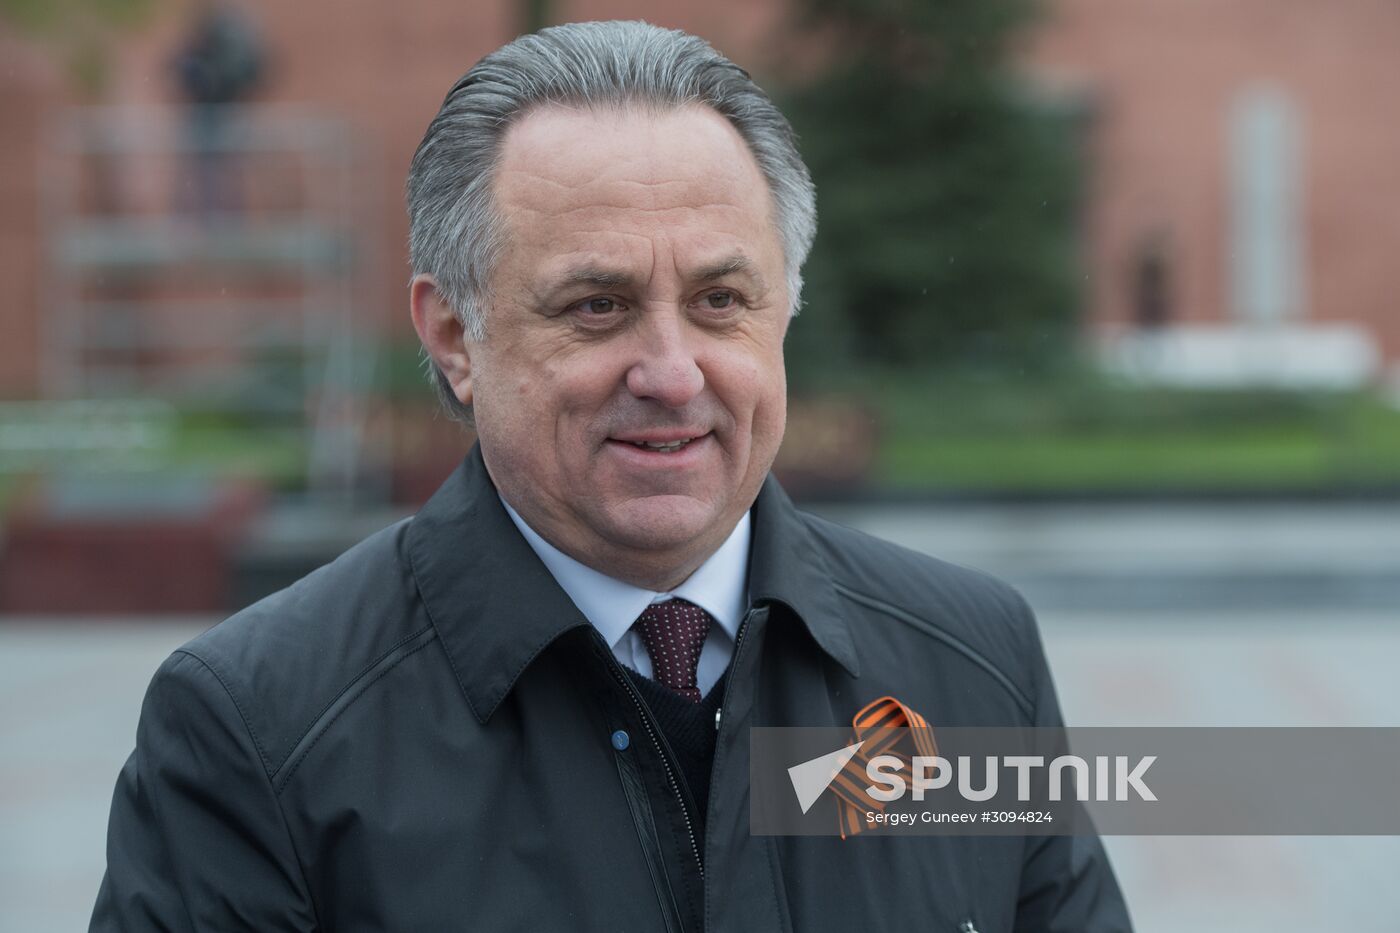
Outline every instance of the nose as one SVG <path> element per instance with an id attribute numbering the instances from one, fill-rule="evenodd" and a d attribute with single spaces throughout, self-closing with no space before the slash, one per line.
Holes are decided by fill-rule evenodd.
<path id="1" fill-rule="evenodd" d="M 655 310 L 644 315 L 639 357 L 627 372 L 626 382 L 628 390 L 634 397 L 653 399 L 670 408 L 681 408 L 699 395 L 704 386 L 704 375 L 697 361 L 693 348 L 687 339 L 686 327 L 676 309 Z"/>

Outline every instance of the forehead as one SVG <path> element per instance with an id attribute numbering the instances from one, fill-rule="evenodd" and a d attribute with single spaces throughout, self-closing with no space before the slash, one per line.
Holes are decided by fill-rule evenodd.
<path id="1" fill-rule="evenodd" d="M 534 246 L 554 253 L 635 249 L 641 240 L 665 239 L 670 246 L 705 251 L 767 252 L 776 241 L 771 193 L 749 149 L 732 125 L 714 110 L 699 105 L 664 109 L 633 107 L 582 109 L 551 106 L 535 110 L 512 126 L 504 138 L 494 184 L 496 201 L 505 222 L 509 250 Z"/>

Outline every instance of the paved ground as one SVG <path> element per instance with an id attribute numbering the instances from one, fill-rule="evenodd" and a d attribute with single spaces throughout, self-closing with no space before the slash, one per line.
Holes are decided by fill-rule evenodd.
<path id="1" fill-rule="evenodd" d="M 1104 503 L 872 505 L 821 508 L 827 517 L 927 553 L 986 570 L 1017 583 L 1037 607 L 1076 610 L 1131 609 L 1261 609 L 1305 607 L 1323 612 L 1348 608 L 1387 611 L 1400 622 L 1400 505 L 1389 503 Z"/>
<path id="2" fill-rule="evenodd" d="M 11 933 L 57 933 L 84 929 L 104 866 L 105 821 L 116 776 L 133 745 L 136 720 L 145 686 L 156 666 L 171 649 L 215 620 L 183 621 L 144 626 L 121 622 L 39 624 L 0 621 L 0 930 Z"/>
<path id="3" fill-rule="evenodd" d="M 1068 718 L 1081 725 L 1400 725 L 1400 683 L 1393 674 L 1400 655 L 1400 629 L 1393 614 L 1351 611 L 1246 613 L 1158 612 L 1065 613 L 1042 612 L 1042 624 Z M 186 620 L 144 625 L 98 621 L 52 624 L 0 619 L 0 931 L 51 933 L 83 929 L 104 866 L 103 831 L 114 779 L 132 744 L 140 700 L 149 675 L 167 652 L 213 620 Z M 1341 929 L 1351 933 L 1393 933 L 1400 928 L 1400 838 L 1257 838 L 1121 837 L 1107 840 L 1142 933 L 1282 933 Z"/>
<path id="4" fill-rule="evenodd" d="M 1400 627 L 1395 613 L 1261 611 L 1043 614 L 1046 643 L 1067 719 L 1078 725 L 1400 726 Z M 1392 881 L 1400 872 L 1400 837 L 1112 837 L 1106 841 L 1141 933 L 1285 933 L 1333 930 L 1354 933 L 1396 933 L 1400 928 L 1400 892 Z"/>

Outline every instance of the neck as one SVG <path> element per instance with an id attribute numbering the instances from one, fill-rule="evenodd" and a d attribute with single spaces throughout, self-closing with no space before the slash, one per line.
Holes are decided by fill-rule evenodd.
<path id="1" fill-rule="evenodd" d="M 584 553 L 575 553 L 555 543 L 564 553 L 583 564 L 599 572 L 639 588 L 655 592 L 668 592 L 680 586 L 702 565 L 709 554 L 678 560 L 657 559 L 658 555 L 648 554 L 606 554 L 594 549 Z"/>
<path id="2" fill-rule="evenodd" d="M 572 559 L 604 575 L 642 589 L 658 592 L 669 592 L 684 583 L 725 541 L 727 534 L 714 540 L 705 539 L 686 543 L 685 547 L 653 548 L 626 547 L 595 536 L 588 536 L 580 539 L 546 523 L 536 523 L 522 514 L 522 520 L 544 540 Z"/>
<path id="3" fill-rule="evenodd" d="M 597 535 L 578 534 L 579 529 L 550 521 L 548 517 L 522 511 L 502 495 L 501 500 L 526 530 L 567 557 L 603 575 L 641 589 L 657 592 L 669 592 L 683 584 L 715 553 L 724 545 L 732 531 L 717 530 L 680 546 L 662 547 L 628 547 Z"/>

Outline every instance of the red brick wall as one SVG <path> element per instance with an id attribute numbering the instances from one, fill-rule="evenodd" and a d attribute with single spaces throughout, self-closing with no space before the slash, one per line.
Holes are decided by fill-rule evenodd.
<path id="1" fill-rule="evenodd" d="M 1087 245 L 1091 268 L 1090 317 L 1099 324 L 1130 318 L 1128 271 L 1135 242 L 1151 226 L 1162 223 L 1174 233 L 1176 311 L 1183 320 L 1218 320 L 1228 314 L 1227 220 L 1227 108 L 1238 90 L 1261 81 L 1288 92 L 1302 116 L 1307 318 L 1318 321 L 1363 321 L 1375 331 L 1389 360 L 1400 359 L 1400 262 L 1400 118 L 1400 6 L 1387 0 L 1345 0 L 1326 4 L 1303 0 L 1060 0 L 1027 55 L 1039 70 L 1089 89 L 1097 101 L 1098 119 L 1090 147 L 1094 157 Z"/>
<path id="2" fill-rule="evenodd" d="M 38 385 L 40 375 L 38 357 L 41 302 L 41 242 L 39 230 L 39 202 L 36 181 L 45 113 L 57 103 L 58 76 L 39 51 L 0 30 L 0 131 L 0 398 L 29 396 Z"/>
<path id="3" fill-rule="evenodd" d="M 1026 53 L 1035 71 L 1091 89 L 1098 104 L 1088 207 L 1089 319 L 1099 325 L 1129 317 L 1129 262 L 1145 230 L 1162 223 L 1174 233 L 1175 309 L 1180 320 L 1216 320 L 1226 313 L 1225 219 L 1226 109 L 1237 88 L 1264 79 L 1287 89 L 1301 110 L 1305 133 L 1307 305 L 1314 320 L 1365 320 L 1382 338 L 1389 359 L 1400 359 L 1400 316 L 1392 305 L 1400 291 L 1400 133 L 1400 6 L 1389 0 L 1058 0 Z M 374 233 L 379 274 L 366 296 L 367 311 L 395 335 L 409 337 L 405 300 L 407 226 L 402 207 L 403 182 L 412 152 L 447 88 L 477 58 L 516 33 L 519 3 L 500 1 L 468 4 L 423 0 L 368 4 L 244 0 L 271 47 L 273 65 L 264 99 L 311 104 L 350 122 L 371 156 L 355 188 Z M 34 176 L 41 119 L 62 98 L 60 77 L 31 49 L 15 55 L 16 41 L 0 40 L 0 282 L 0 394 L 21 394 L 36 388 L 41 308 Z M 639 0 L 558 0 L 553 9 L 559 18 L 642 17 L 702 34 L 760 75 L 765 72 L 782 1 L 671 0 L 662 7 Z M 157 23 L 124 44 L 109 97 L 116 102 L 150 103 L 174 100 L 167 63 L 184 27 L 180 5 L 170 5 Z"/>
<path id="4" fill-rule="evenodd" d="M 475 60 L 510 37 L 513 5 L 505 2 L 445 3 L 440 0 L 401 0 L 395 3 L 345 4 L 321 0 L 292 3 L 250 0 L 243 4 L 267 45 L 269 64 L 260 100 L 306 105 L 347 122 L 361 145 L 360 168 L 353 195 L 377 233 L 370 245 L 381 272 L 365 309 L 375 319 L 406 328 L 407 222 L 403 207 L 403 184 L 414 148 L 449 87 Z M 134 102 L 175 102 L 166 62 L 186 27 L 180 16 L 168 16 L 127 51 L 119 99 Z"/>

